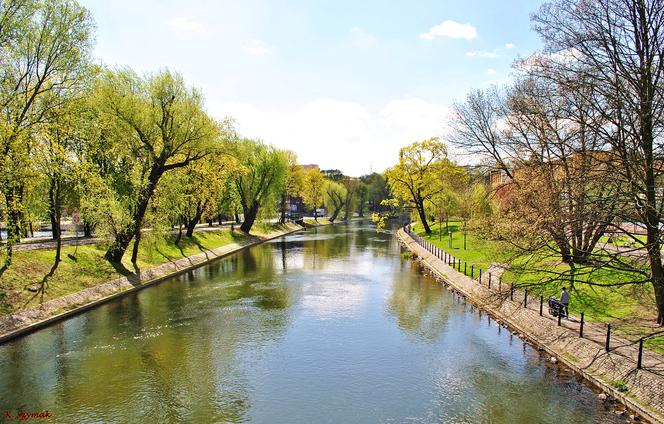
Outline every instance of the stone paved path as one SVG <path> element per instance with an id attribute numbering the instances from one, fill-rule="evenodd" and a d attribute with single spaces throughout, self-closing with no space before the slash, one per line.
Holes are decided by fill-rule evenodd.
<path id="1" fill-rule="evenodd" d="M 579 337 L 580 320 L 573 316 L 568 320 L 563 319 L 558 327 L 558 319 L 549 315 L 547 303 L 543 307 L 543 316 L 539 315 L 540 297 L 528 299 L 524 308 L 525 292 L 515 291 L 511 301 L 509 286 L 500 284 L 501 292 L 494 276 L 490 290 L 488 276 L 484 274 L 481 281 L 466 276 L 448 265 L 443 259 L 445 255 L 434 247 L 420 244 L 402 229 L 397 232 L 399 240 L 410 250 L 421 258 L 421 262 L 433 272 L 435 276 L 519 333 L 535 345 L 543 349 L 633 410 L 652 422 L 664 422 L 664 356 L 648 350 L 644 350 L 642 370 L 637 368 L 638 345 L 624 338 L 612 336 L 609 353 L 605 351 L 606 327 L 585 322 L 583 338 Z M 623 380 L 629 389 L 627 393 L 621 393 L 613 387 L 612 382 Z"/>

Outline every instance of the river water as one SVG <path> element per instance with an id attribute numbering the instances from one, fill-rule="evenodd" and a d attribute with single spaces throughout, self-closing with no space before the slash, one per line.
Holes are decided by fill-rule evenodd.
<path id="1" fill-rule="evenodd" d="M 549 364 L 539 353 L 431 279 L 420 274 L 415 263 L 401 258 L 398 243 L 391 232 L 378 232 L 366 222 L 310 230 L 252 248 L 0 346 L 0 415 L 44 411 L 52 415 L 48 422 L 128 422 L 393 423 L 480 423 L 557 423 L 622 422 L 578 378 Z"/>

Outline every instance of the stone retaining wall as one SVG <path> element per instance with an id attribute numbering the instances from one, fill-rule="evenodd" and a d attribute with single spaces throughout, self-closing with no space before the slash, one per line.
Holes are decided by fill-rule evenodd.
<path id="1" fill-rule="evenodd" d="M 287 234 L 302 230 L 300 226 L 293 224 L 288 224 L 287 229 L 269 234 L 263 237 L 254 237 L 242 243 L 235 243 L 227 245 L 164 264 L 82 290 L 78 292 L 45 302 L 38 307 L 28 309 L 16 312 L 0 317 L 0 343 L 17 337 L 52 323 L 84 311 L 113 299 L 157 283 L 188 270 L 198 267 L 235 252 Z"/>

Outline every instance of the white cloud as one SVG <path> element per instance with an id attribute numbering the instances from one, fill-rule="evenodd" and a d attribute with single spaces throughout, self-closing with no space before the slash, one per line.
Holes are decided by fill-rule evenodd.
<path id="1" fill-rule="evenodd" d="M 499 55 L 495 52 L 491 51 L 470 51 L 466 52 L 466 55 L 470 57 L 475 57 L 494 58 L 498 56 Z"/>
<path id="2" fill-rule="evenodd" d="M 462 24 L 451 20 L 447 20 L 434 26 L 426 33 L 421 34 L 420 38 L 427 40 L 432 40 L 438 37 L 461 38 L 468 40 L 475 39 L 478 35 L 475 27 L 470 24 Z"/>
<path id="3" fill-rule="evenodd" d="M 488 68 L 490 69 L 487 69 L 487 74 L 490 75 L 494 75 L 496 74 L 496 70 L 492 68 Z"/>
<path id="4" fill-rule="evenodd" d="M 252 40 L 250 44 L 242 47 L 247 52 L 252 55 L 258 56 L 262 56 L 268 53 L 268 50 L 266 45 L 263 41 L 259 40 Z"/>
<path id="5" fill-rule="evenodd" d="M 515 48 L 515 45 L 512 43 L 508 43 L 504 45 L 506 49 L 511 49 Z"/>
<path id="6" fill-rule="evenodd" d="M 186 17 L 178 17 L 171 19 L 164 22 L 166 25 L 178 31 L 183 32 L 200 33 L 205 31 L 206 29 L 205 25 L 190 19 Z"/>
<path id="7" fill-rule="evenodd" d="M 317 163 L 323 168 L 338 168 L 348 175 L 357 176 L 368 173 L 370 169 L 380 172 L 397 161 L 399 149 L 411 142 L 445 134 L 449 110 L 446 106 L 428 102 L 419 98 L 392 100 L 376 110 L 371 110 L 358 103 L 329 98 L 317 98 L 290 110 L 262 108 L 246 103 L 211 104 L 210 112 L 219 117 L 230 115 L 236 119 L 238 131 L 244 136 L 260 138 L 279 147 L 295 151 L 298 155 L 300 163 Z"/>

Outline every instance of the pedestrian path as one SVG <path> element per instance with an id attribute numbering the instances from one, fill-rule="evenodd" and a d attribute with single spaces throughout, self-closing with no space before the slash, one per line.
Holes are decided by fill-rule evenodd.
<path id="1" fill-rule="evenodd" d="M 396 234 L 400 241 L 420 258 L 422 263 L 433 272 L 435 276 L 517 332 L 536 346 L 543 349 L 636 412 L 653 422 L 664 422 L 664 356 L 647 350 L 643 351 L 642 368 L 637 368 L 639 345 L 623 338 L 611 336 L 609 350 L 606 350 L 606 327 L 585 322 L 581 338 L 580 331 L 581 322 L 578 316 L 560 320 L 549 315 L 546 301 L 542 306 L 542 315 L 540 315 L 540 297 L 527 297 L 526 292 L 516 290 L 511 294 L 510 286 L 497 282 L 495 276 L 489 289 L 489 276 L 485 273 L 480 279 L 468 277 L 445 263 L 446 255 L 432 246 L 423 246 L 401 228 Z M 622 381 L 628 392 L 621 392 L 616 388 Z"/>

